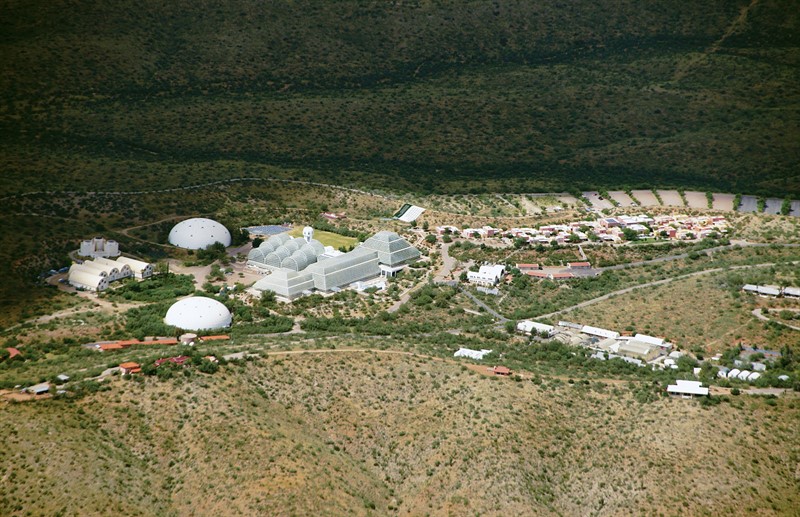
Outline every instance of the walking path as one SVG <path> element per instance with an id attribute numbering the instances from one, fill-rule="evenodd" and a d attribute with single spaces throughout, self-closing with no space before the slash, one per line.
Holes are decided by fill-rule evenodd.
<path id="1" fill-rule="evenodd" d="M 764 263 L 759 264 L 712 268 L 656 281 L 649 282 L 614 291 L 560 310 L 537 316 L 537 318 L 550 318 L 554 316 L 592 305 L 610 298 L 636 290 L 666 284 L 677 280 L 729 270 L 736 270 L 774 266 L 778 263 Z M 794 261 L 790 264 L 798 264 L 798 261 Z"/>
<path id="2" fill-rule="evenodd" d="M 761 308 L 757 308 L 752 311 L 753 315 L 760 320 L 767 322 L 771 321 L 775 323 L 789 328 L 795 330 L 800 331 L 800 327 L 796 326 L 766 317 L 762 312 Z"/>

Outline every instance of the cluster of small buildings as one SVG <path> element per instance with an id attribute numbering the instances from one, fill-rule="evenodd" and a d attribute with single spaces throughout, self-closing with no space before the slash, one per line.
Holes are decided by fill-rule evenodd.
<path id="1" fill-rule="evenodd" d="M 154 362 L 154 365 L 157 369 L 163 365 L 174 365 L 180 367 L 184 367 L 188 366 L 191 360 L 191 357 L 184 355 L 161 358 Z M 142 368 L 141 364 L 134 362 L 123 362 L 118 365 L 121 375 L 130 375 L 142 373 Z M 204 359 L 214 363 L 218 363 L 218 359 L 214 356 L 205 356 Z"/>
<path id="2" fill-rule="evenodd" d="M 624 335 L 616 331 L 565 321 L 559 321 L 557 326 L 548 325 L 528 320 L 524 320 L 517 323 L 517 330 L 528 335 L 536 334 L 542 336 L 549 337 L 575 345 L 583 346 L 595 351 L 591 357 L 601 360 L 619 358 L 627 362 L 641 366 L 649 364 L 655 368 L 668 368 L 677 369 L 676 359 L 680 358 L 683 353 L 672 350 L 673 344 L 660 337 L 656 337 L 638 333 L 634 335 Z"/>
<path id="3" fill-rule="evenodd" d="M 511 228 L 506 230 L 489 226 L 462 229 L 452 226 L 437 226 L 436 231 L 439 235 L 450 234 L 459 235 L 465 238 L 475 238 L 479 239 L 499 236 L 525 239 L 532 244 L 548 244 L 554 241 L 561 244 L 578 241 L 582 242 L 590 240 L 590 232 L 595 234 L 603 242 L 621 242 L 625 240 L 623 230 L 635 231 L 640 238 L 657 237 L 682 240 L 707 237 L 715 233 L 722 234 L 729 232 L 729 224 L 724 216 L 705 216 L 667 215 L 651 217 L 643 214 L 638 215 L 624 215 L 613 217 L 602 217 L 596 220 L 588 220 L 578 221 L 567 224 L 549 224 L 534 228 Z"/>
<path id="4" fill-rule="evenodd" d="M 762 368 L 757 371 L 752 371 L 744 369 L 741 370 L 737 368 L 729 369 L 726 367 L 722 367 L 718 370 L 717 375 L 720 379 L 739 380 L 749 382 L 753 382 L 760 378 L 762 374 L 760 372 L 766 369 L 766 365 L 761 364 Z M 756 365 L 759 363 L 753 363 L 754 370 L 756 370 Z"/>
<path id="5" fill-rule="evenodd" d="M 143 341 L 136 339 L 111 341 L 87 344 L 86 347 L 104 352 L 127 349 L 132 346 L 147 345 L 177 345 L 178 343 L 187 344 L 193 344 L 197 341 L 202 342 L 221 340 L 229 340 L 231 336 L 225 335 L 214 335 L 198 337 L 196 334 L 190 333 L 180 335 L 180 339 L 165 337 L 159 337 L 147 339 Z"/>
<path id="6" fill-rule="evenodd" d="M 481 350 L 475 350 L 461 347 L 454 353 L 454 357 L 464 357 L 475 360 L 482 360 L 487 355 L 492 353 L 492 350 L 483 349 Z M 501 376 L 510 376 L 513 372 L 508 367 L 496 365 L 492 367 L 487 367 L 487 372 Z"/>
<path id="7" fill-rule="evenodd" d="M 745 284 L 742 289 L 746 292 L 767 297 L 777 297 L 782 296 L 788 298 L 796 298 L 800 299 L 800 288 L 796 287 L 783 287 L 772 285 L 765 285 L 763 286 L 759 285 Z"/>
<path id="8" fill-rule="evenodd" d="M 132 277 L 140 280 L 151 277 L 153 273 L 153 265 L 148 263 L 127 257 L 120 256 L 113 260 L 99 256 L 93 259 L 73 264 L 69 269 L 67 280 L 69 284 L 77 288 L 93 291 L 102 291 L 108 288 L 110 283 Z"/>

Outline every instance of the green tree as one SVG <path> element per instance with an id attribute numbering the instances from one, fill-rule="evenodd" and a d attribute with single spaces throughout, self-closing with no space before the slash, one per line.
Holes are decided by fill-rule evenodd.
<path id="1" fill-rule="evenodd" d="M 623 236 L 626 241 L 634 241 L 638 240 L 639 236 L 638 236 L 637 232 L 629 228 L 623 228 L 622 231 Z"/>

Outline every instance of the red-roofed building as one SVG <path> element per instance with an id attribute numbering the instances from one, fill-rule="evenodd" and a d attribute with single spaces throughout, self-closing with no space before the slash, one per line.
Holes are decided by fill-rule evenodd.
<path id="1" fill-rule="evenodd" d="M 549 276 L 553 279 L 563 279 L 574 278 L 574 275 L 571 273 L 553 273 Z"/>
<path id="2" fill-rule="evenodd" d="M 525 272 L 533 270 L 540 270 L 540 265 L 538 264 L 528 264 L 522 263 L 524 264 L 517 264 L 517 268 L 522 272 Z"/>
<path id="3" fill-rule="evenodd" d="M 508 376 L 512 374 L 512 372 L 509 368 L 502 366 L 496 366 L 491 369 L 491 371 L 496 375 Z"/>
<path id="4" fill-rule="evenodd" d="M 537 278 L 549 278 L 549 273 L 544 271 L 538 270 L 532 270 L 530 271 L 525 271 L 524 273 L 529 276 Z"/>
<path id="5" fill-rule="evenodd" d="M 9 347 L 5 349 L 9 352 L 9 356 L 8 359 L 12 359 L 18 356 L 21 356 L 21 352 L 17 349 L 12 347 Z"/>
<path id="6" fill-rule="evenodd" d="M 140 344 L 159 345 L 173 345 L 178 344 L 178 338 L 162 338 L 156 340 L 144 342 Z"/>
<path id="7" fill-rule="evenodd" d="M 210 336 L 203 336 L 199 338 L 202 341 L 208 341 L 225 340 L 229 340 L 231 336 L 227 335 L 212 335 Z"/>
<path id="8" fill-rule="evenodd" d="M 141 367 L 138 363 L 132 362 L 125 362 L 118 365 L 123 375 L 128 374 L 133 374 L 141 372 Z"/>
<path id="9" fill-rule="evenodd" d="M 102 351 L 122 350 L 124 347 L 121 345 L 117 343 L 111 343 L 107 344 L 103 344 L 98 347 Z"/>

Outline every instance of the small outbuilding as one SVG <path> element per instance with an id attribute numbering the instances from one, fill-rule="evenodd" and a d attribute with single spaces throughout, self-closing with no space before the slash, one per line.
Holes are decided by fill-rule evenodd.
<path id="1" fill-rule="evenodd" d="M 506 367 L 502 366 L 495 366 L 489 370 L 496 375 L 505 376 L 509 376 L 512 374 L 512 370 Z"/>
<path id="2" fill-rule="evenodd" d="M 43 382 L 26 388 L 27 392 L 34 395 L 42 395 L 48 393 L 50 389 L 50 384 L 47 382 Z"/>
<path id="3" fill-rule="evenodd" d="M 137 363 L 133 362 L 125 362 L 118 365 L 120 370 L 123 375 L 129 375 L 139 373 L 141 372 L 141 365 Z"/>

